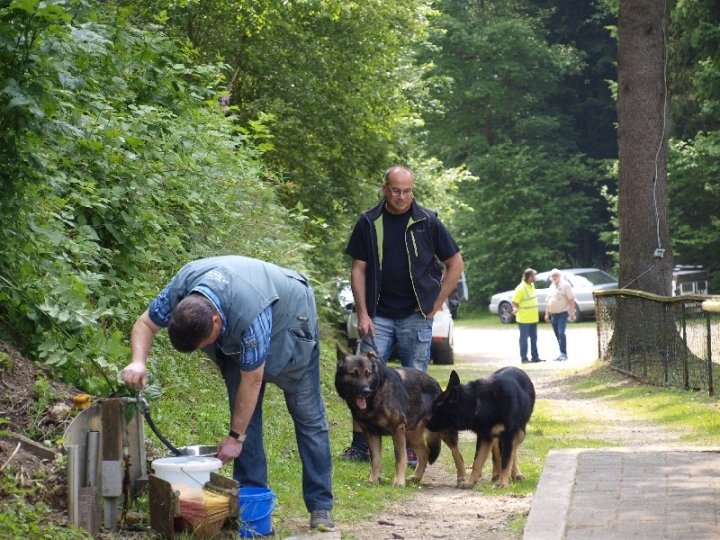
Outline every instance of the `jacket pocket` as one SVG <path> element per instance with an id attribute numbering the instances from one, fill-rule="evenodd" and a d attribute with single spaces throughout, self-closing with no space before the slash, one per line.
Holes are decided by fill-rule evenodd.
<path id="1" fill-rule="evenodd" d="M 281 342 L 276 342 L 276 346 L 271 346 L 270 356 L 273 360 L 266 365 L 266 373 L 274 377 L 280 377 L 292 381 L 296 381 L 300 379 L 309 363 L 314 349 L 317 343 L 312 334 L 301 329 L 290 329 L 286 331 Z"/>

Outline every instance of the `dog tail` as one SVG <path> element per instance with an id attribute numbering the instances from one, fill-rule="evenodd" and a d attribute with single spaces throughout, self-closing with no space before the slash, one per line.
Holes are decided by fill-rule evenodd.
<path id="1" fill-rule="evenodd" d="M 440 433 L 436 432 L 426 431 L 426 442 L 430 452 L 428 460 L 429 464 L 433 464 L 437 459 L 440 453 L 441 447 L 441 440 Z"/>

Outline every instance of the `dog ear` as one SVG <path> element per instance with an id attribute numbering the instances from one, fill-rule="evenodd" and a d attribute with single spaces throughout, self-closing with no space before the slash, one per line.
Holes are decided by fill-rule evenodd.
<path id="1" fill-rule="evenodd" d="M 339 369 L 343 368 L 347 359 L 350 356 L 346 354 L 338 355 L 338 356 L 336 364 L 336 368 Z"/>
<path id="2" fill-rule="evenodd" d="M 380 358 L 378 354 L 374 351 L 369 351 L 363 354 L 366 354 L 368 358 L 375 360 L 377 360 Z"/>
<path id="3" fill-rule="evenodd" d="M 459 377 L 456 371 L 452 370 L 447 388 L 455 388 L 461 384 L 460 381 Z"/>

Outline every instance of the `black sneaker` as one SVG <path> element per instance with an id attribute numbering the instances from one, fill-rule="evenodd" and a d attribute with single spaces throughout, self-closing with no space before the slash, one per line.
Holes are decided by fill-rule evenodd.
<path id="1" fill-rule="evenodd" d="M 539 358 L 534 358 L 529 362 L 536 363 L 544 362 L 545 361 Z"/>
<path id="2" fill-rule="evenodd" d="M 417 455 L 413 450 L 408 448 L 407 451 L 407 465 L 412 468 L 416 468 L 418 464 L 418 460 Z"/>
<path id="3" fill-rule="evenodd" d="M 340 459 L 351 461 L 369 462 L 371 460 L 370 455 L 369 448 L 364 451 L 358 448 L 353 446 L 349 446 L 344 452 Z"/>
<path id="4" fill-rule="evenodd" d="M 320 509 L 322 510 L 315 510 L 311 512 L 310 523 L 310 528 L 323 532 L 329 532 L 334 531 L 334 521 L 330 510 Z"/>

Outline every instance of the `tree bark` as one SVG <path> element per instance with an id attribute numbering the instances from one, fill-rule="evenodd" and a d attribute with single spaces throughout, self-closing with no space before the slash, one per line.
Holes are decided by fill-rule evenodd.
<path id="1" fill-rule="evenodd" d="M 620 0 L 618 30 L 618 106 L 619 178 L 618 212 L 619 224 L 619 282 L 621 288 L 631 288 L 663 296 L 670 296 L 673 266 L 667 208 L 667 156 L 670 119 L 666 73 L 666 42 L 669 8 L 666 0 Z M 661 257 L 659 250 L 664 250 Z"/>
<path id="2" fill-rule="evenodd" d="M 668 95 L 666 76 L 666 39 L 669 9 L 665 0 L 620 0 L 618 24 L 618 105 L 619 181 L 618 208 L 619 230 L 619 287 L 638 290 L 662 296 L 670 296 L 673 267 L 668 219 L 667 196 L 667 161 L 670 126 Z M 676 332 L 673 313 L 660 302 L 640 302 L 628 295 L 616 298 L 613 336 L 612 340 L 613 362 L 626 361 L 634 370 L 636 365 L 647 367 L 647 363 L 668 362 L 675 354 L 665 338 Z"/>

